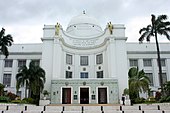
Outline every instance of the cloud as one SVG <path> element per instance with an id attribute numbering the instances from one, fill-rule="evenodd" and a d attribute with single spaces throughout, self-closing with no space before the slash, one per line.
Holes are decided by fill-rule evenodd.
<path id="1" fill-rule="evenodd" d="M 141 23 L 145 23 L 145 19 L 142 18 L 146 18 L 150 20 L 150 16 L 152 13 L 157 15 L 160 14 L 166 14 L 170 17 L 170 9 L 169 7 L 170 1 L 164 0 L 145 0 L 141 1 L 137 0 L 11 0 L 7 0 L 3 1 L 1 0 L 0 8 L 1 8 L 0 12 L 1 18 L 0 17 L 1 27 L 6 28 L 7 33 L 9 30 L 14 37 L 15 35 L 15 42 L 18 43 L 26 42 L 27 41 L 31 43 L 32 38 L 36 42 L 41 42 L 40 37 L 42 37 L 42 28 L 44 24 L 50 24 L 54 25 L 57 21 L 62 25 L 65 30 L 71 18 L 79 14 L 84 10 L 86 10 L 87 14 L 94 17 L 98 19 L 103 29 L 105 28 L 106 24 L 110 21 L 116 24 L 123 24 L 127 27 L 126 32 L 127 36 L 129 37 L 128 41 L 133 40 L 131 41 L 136 41 L 134 37 L 138 37 L 137 33 L 140 27 Z M 29 33 L 25 31 L 29 31 Z"/>
<path id="2" fill-rule="evenodd" d="M 139 30 L 144 27 L 145 27 L 150 24 L 150 17 L 144 17 L 140 16 L 142 17 L 137 17 L 133 18 L 130 20 L 129 21 L 126 25 L 126 35 L 128 38 L 128 40 L 126 41 L 131 42 L 138 42 L 139 36 L 140 38 Z"/>

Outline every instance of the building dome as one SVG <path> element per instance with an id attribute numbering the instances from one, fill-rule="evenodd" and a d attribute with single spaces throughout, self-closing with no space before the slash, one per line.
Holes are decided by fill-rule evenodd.
<path id="1" fill-rule="evenodd" d="M 81 37 L 79 38 L 84 37 L 89 38 L 98 36 L 102 34 L 102 30 L 97 20 L 97 19 L 94 18 L 89 16 L 84 12 L 83 13 L 83 14 L 73 17 L 69 23 L 66 31 L 68 34 L 74 37 Z"/>
<path id="2" fill-rule="evenodd" d="M 68 27 L 73 25 L 82 24 L 90 24 L 98 26 L 100 26 L 99 21 L 98 23 L 97 19 L 89 16 L 85 13 L 82 14 L 77 16 L 76 16 L 72 18 L 68 25 Z"/>

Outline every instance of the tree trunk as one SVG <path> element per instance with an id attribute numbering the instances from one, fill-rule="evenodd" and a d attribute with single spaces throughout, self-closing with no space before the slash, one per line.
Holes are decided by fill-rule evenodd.
<path id="1" fill-rule="evenodd" d="M 32 92 L 31 88 L 29 88 L 29 92 L 28 97 L 30 98 L 31 97 L 32 99 Z"/>
<path id="2" fill-rule="evenodd" d="M 26 84 L 25 91 L 25 98 L 27 98 L 27 89 L 28 89 Z"/>
<path id="3" fill-rule="evenodd" d="M 159 45 L 157 37 L 157 33 L 155 29 L 155 37 L 157 50 L 158 62 L 159 73 L 159 77 L 161 89 L 162 95 L 164 95 L 163 84 L 162 72 L 161 61 L 160 54 Z"/>

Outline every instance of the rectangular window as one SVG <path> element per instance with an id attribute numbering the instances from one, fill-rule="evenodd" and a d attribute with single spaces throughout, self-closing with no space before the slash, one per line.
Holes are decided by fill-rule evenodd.
<path id="1" fill-rule="evenodd" d="M 80 74 L 80 78 L 88 78 L 88 72 L 81 72 Z"/>
<path id="2" fill-rule="evenodd" d="M 149 77 L 150 82 L 150 86 L 154 86 L 153 81 L 153 74 L 151 73 L 145 73 L 146 76 Z"/>
<path id="3" fill-rule="evenodd" d="M 103 55 L 101 54 L 97 55 L 96 56 L 96 64 L 102 64 L 103 62 Z"/>
<path id="4" fill-rule="evenodd" d="M 92 100 L 95 100 L 95 95 L 92 95 Z"/>
<path id="5" fill-rule="evenodd" d="M 88 64 L 88 56 L 81 56 L 80 59 L 80 65 L 83 66 L 87 66 Z"/>
<path id="6" fill-rule="evenodd" d="M 40 60 L 36 59 L 38 60 L 32 60 L 36 66 L 40 66 Z"/>
<path id="7" fill-rule="evenodd" d="M 66 71 L 66 78 L 72 78 L 72 72 L 70 71 Z"/>
<path id="8" fill-rule="evenodd" d="M 26 60 L 18 60 L 18 67 L 22 67 L 22 66 L 26 65 Z"/>
<path id="9" fill-rule="evenodd" d="M 165 61 L 165 59 L 161 59 L 161 66 L 166 66 Z"/>
<path id="10" fill-rule="evenodd" d="M 103 71 L 98 71 L 97 74 L 97 78 L 103 78 Z"/>
<path id="11" fill-rule="evenodd" d="M 13 61 L 12 59 L 7 59 L 6 58 L 4 67 L 12 67 Z"/>
<path id="12" fill-rule="evenodd" d="M 74 95 L 74 100 L 77 100 L 77 95 Z"/>
<path id="13" fill-rule="evenodd" d="M 66 64 L 72 65 L 72 55 L 68 54 L 66 54 Z"/>
<path id="14" fill-rule="evenodd" d="M 11 85 L 11 74 L 4 74 L 3 77 L 3 84 L 8 87 L 12 86 Z"/>
<path id="15" fill-rule="evenodd" d="M 132 66 L 137 67 L 138 67 L 138 60 L 136 59 L 131 59 L 129 60 L 130 64 L 130 67 L 134 67 Z"/>
<path id="16" fill-rule="evenodd" d="M 150 59 L 143 59 L 143 63 L 144 67 L 151 67 L 152 65 L 152 60 Z"/>

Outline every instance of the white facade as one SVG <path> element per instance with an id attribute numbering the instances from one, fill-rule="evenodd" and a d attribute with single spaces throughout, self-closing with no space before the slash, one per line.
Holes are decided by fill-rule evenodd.
<path id="1" fill-rule="evenodd" d="M 18 66 L 19 62 L 24 62 L 28 67 L 30 60 L 39 60 L 41 67 L 45 70 L 46 74 L 46 81 L 44 89 L 51 92 L 50 98 L 52 103 L 62 103 L 66 104 L 75 103 L 83 103 L 87 104 L 92 103 L 118 103 L 124 89 L 128 87 L 128 69 L 132 66 L 137 66 L 141 69 L 144 69 L 147 74 L 153 78 L 151 86 L 153 90 L 157 90 L 160 86 L 159 82 L 158 73 L 156 48 L 154 43 L 141 44 L 135 43 L 126 43 L 125 30 L 124 25 L 114 24 L 112 30 L 110 30 L 108 24 L 104 30 L 100 26 L 96 19 L 91 17 L 86 14 L 82 14 L 72 18 L 65 32 L 60 25 L 44 25 L 44 33 L 42 39 L 43 43 L 39 44 L 15 44 L 9 48 L 10 54 L 7 60 L 3 55 L 0 55 L 0 71 L 1 75 L 0 80 L 1 83 L 8 84 L 5 89 L 14 93 L 16 93 L 15 85 L 16 87 L 15 75 L 17 74 Z M 162 62 L 164 62 L 163 71 L 167 78 L 166 80 L 170 80 L 170 44 L 162 43 L 160 46 Z M 21 88 L 20 91 L 22 99 L 24 96 L 24 88 Z M 12 60 L 12 65 L 6 65 L 7 61 L 11 62 Z M 103 100 L 100 98 L 104 98 Z"/>

